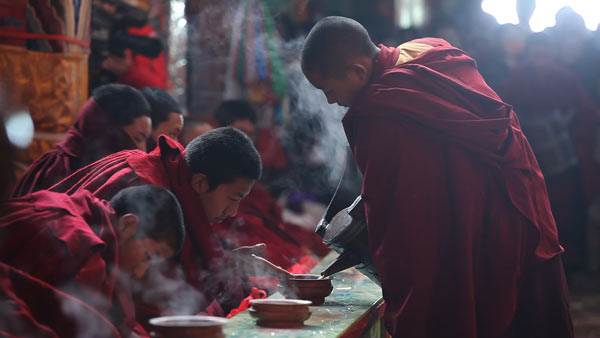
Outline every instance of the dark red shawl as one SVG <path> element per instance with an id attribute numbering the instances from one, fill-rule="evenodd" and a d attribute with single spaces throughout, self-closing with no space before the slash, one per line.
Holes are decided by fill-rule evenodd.
<path id="1" fill-rule="evenodd" d="M 153 184 L 166 188 L 173 192 L 182 206 L 186 227 L 186 237 L 182 251 L 178 257 L 170 261 L 170 268 L 182 267 L 185 272 L 185 277 L 188 283 L 203 293 L 209 303 L 224 292 L 234 295 L 232 302 L 237 306 L 243 297 L 241 290 L 231 287 L 226 290 L 224 286 L 231 280 L 236 280 L 230 276 L 224 276 L 220 279 L 218 273 L 226 273 L 222 265 L 223 249 L 215 237 L 202 208 L 199 198 L 191 186 L 191 174 L 187 168 L 183 147 L 177 142 L 165 136 L 160 136 L 158 143 L 158 147 L 148 154 L 138 150 L 122 151 L 108 156 L 78 171 L 52 187 L 51 190 L 71 194 L 83 189 L 90 190 L 97 198 L 110 199 L 123 188 L 144 184 Z M 198 304 L 203 308 L 209 304 Z"/>
<path id="2" fill-rule="evenodd" d="M 55 337 L 92 337 L 97 338 L 122 337 L 112 323 L 96 310 L 87 304 L 76 298 L 59 290 L 51 285 L 19 270 L 0 262 L 0 301 L 3 305 L 0 309 L 0 336 L 17 337 L 34 337 L 38 338 Z M 69 313 L 63 312 L 64 308 L 71 309 Z M 78 316 L 73 316 L 74 312 Z"/>
<path id="3" fill-rule="evenodd" d="M 364 179 L 362 192 L 365 202 L 371 252 L 382 281 L 386 303 L 386 326 L 393 335 L 409 337 L 498 337 L 505 332 L 515 314 L 520 278 L 535 263 L 549 260 L 562 252 L 542 176 L 533 154 L 510 105 L 504 104 L 478 74 L 474 59 L 440 39 L 422 39 L 417 42 L 435 46 L 410 61 L 396 65 L 400 50 L 383 46 L 374 66 L 371 82 L 357 97 L 343 120 L 345 131 Z"/>
<path id="4" fill-rule="evenodd" d="M 56 148 L 44 154 L 31 165 L 19 182 L 13 193 L 13 197 L 22 196 L 32 192 L 47 189 L 72 173 L 85 166 L 107 155 L 126 149 L 135 149 L 136 147 L 132 140 L 110 115 L 103 111 L 91 97 L 80 112 L 78 118 L 67 133 L 66 140 L 56 145 Z"/>
<path id="5" fill-rule="evenodd" d="M 0 261 L 7 264 L 70 294 L 90 305 L 100 313 L 109 317 L 122 332 L 128 334 L 135 324 L 135 314 L 130 292 L 118 279 L 118 241 L 113 225 L 116 221 L 115 214 L 109 204 L 94 197 L 87 191 L 81 191 L 71 196 L 48 191 L 40 191 L 23 197 L 11 199 L 1 205 L 0 230 Z M 67 310 L 49 308 L 47 311 L 58 311 L 62 313 Z M 75 313 L 64 313 L 66 317 Z"/>

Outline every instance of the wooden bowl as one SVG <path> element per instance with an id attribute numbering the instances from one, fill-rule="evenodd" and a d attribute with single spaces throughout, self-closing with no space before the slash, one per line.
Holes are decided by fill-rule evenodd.
<path id="1" fill-rule="evenodd" d="M 332 281 L 331 277 L 320 278 L 320 275 L 312 274 L 298 274 L 293 277 L 295 278 L 290 278 L 283 280 L 278 284 L 279 292 L 283 294 L 286 298 L 296 298 L 311 301 L 313 305 L 322 305 L 326 296 L 330 295 L 333 289 Z"/>
<path id="2" fill-rule="evenodd" d="M 256 299 L 250 301 L 252 307 L 248 310 L 250 315 L 257 320 L 257 325 L 270 327 L 283 328 L 299 327 L 303 326 L 304 321 L 310 317 L 311 313 L 309 309 L 310 301 L 293 299 Z"/>
<path id="3" fill-rule="evenodd" d="M 220 338 L 225 337 L 222 331 L 222 326 L 227 323 L 227 319 L 219 317 L 207 316 L 167 316 L 163 317 L 158 317 L 150 319 L 149 322 L 152 328 L 151 333 L 151 337 L 170 338 L 184 338 L 201 337 Z"/>

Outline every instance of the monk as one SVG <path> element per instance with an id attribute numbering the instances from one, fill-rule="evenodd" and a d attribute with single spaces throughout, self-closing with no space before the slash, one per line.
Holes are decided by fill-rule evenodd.
<path id="1" fill-rule="evenodd" d="M 185 116 L 184 121 L 183 128 L 179 136 L 178 140 L 184 147 L 197 137 L 215 128 L 211 124 L 201 118 L 194 116 Z"/>
<path id="2" fill-rule="evenodd" d="M 257 113 L 248 100 L 237 99 L 239 100 L 228 100 L 221 103 L 214 112 L 214 118 L 220 127 L 227 126 L 236 128 L 242 131 L 249 137 L 254 140 L 256 136 L 256 131 Z"/>
<path id="3" fill-rule="evenodd" d="M 318 256 L 323 256 L 329 251 L 318 236 L 312 231 L 307 231 L 299 226 L 292 224 L 288 224 L 283 221 L 281 208 L 277 202 L 260 182 L 256 182 L 248 196 L 241 201 L 237 215 L 213 227 L 219 234 L 226 247 L 235 247 L 251 245 L 259 243 L 266 243 L 265 255 L 272 262 L 296 273 L 307 273 L 316 265 L 317 261 L 311 257 L 312 251 Z M 222 127 L 227 126 L 236 128 L 242 131 L 251 138 L 256 132 L 257 112 L 247 100 L 229 100 L 221 103 L 215 111 L 214 118 Z"/>
<path id="4" fill-rule="evenodd" d="M 55 148 L 40 157 L 26 171 L 13 192 L 13 197 L 22 196 L 29 193 L 48 188 L 79 169 L 107 155 L 126 149 L 146 150 L 146 141 L 150 134 L 151 126 L 150 107 L 141 93 L 130 86 L 117 84 L 111 84 L 97 88 L 79 113 L 78 117 L 73 126 L 69 129 L 65 140 L 57 144 Z"/>
<path id="5" fill-rule="evenodd" d="M 5 264 L 80 300 L 107 318 L 122 335 L 128 337 L 135 325 L 135 314 L 129 286 L 132 277 L 141 278 L 151 264 L 160 262 L 177 254 L 183 245 L 184 229 L 182 212 L 175 196 L 164 188 L 148 185 L 126 188 L 111 198 L 110 202 L 99 200 L 88 191 L 83 190 L 72 195 L 43 191 L 5 201 L 0 206 L 0 261 Z M 57 312 L 70 319 L 72 324 L 78 326 L 70 329 L 81 333 L 88 328 L 85 317 L 77 317 L 78 313 L 60 306 L 56 308 L 46 308 L 47 315 L 39 314 L 40 324 L 63 331 L 65 327 L 55 327 L 56 322 L 44 322 L 44 318 L 57 317 Z"/>
<path id="6" fill-rule="evenodd" d="M 373 44 L 364 27 L 354 20 L 342 17 L 327 17 L 318 22 L 308 34 L 301 51 L 301 67 L 308 80 L 325 94 L 328 102 L 350 107 L 343 120 L 346 135 L 364 179 L 361 194 L 364 199 L 371 254 L 382 283 L 383 295 L 386 302 L 385 327 L 394 337 L 573 337 L 566 285 L 557 233 L 540 169 L 511 106 L 505 103 L 487 85 L 476 69 L 475 61 L 464 52 L 439 39 L 427 38 L 410 41 L 396 48 Z"/>
<path id="7" fill-rule="evenodd" d="M 177 142 L 163 135 L 159 137 L 157 148 L 148 154 L 137 150 L 124 151 L 110 155 L 80 170 L 54 186 L 49 190 L 71 194 L 81 190 L 89 190 L 98 198 L 109 199 L 125 187 L 147 184 L 154 184 L 168 189 L 175 194 L 183 209 L 187 234 L 181 254 L 163 266 L 160 273 L 150 270 L 146 283 L 159 286 L 167 283 L 159 279 L 164 277 L 174 282 L 183 281 L 197 291 L 178 301 L 184 302 L 195 296 L 193 304 L 186 308 L 185 314 L 194 314 L 201 311 L 217 315 L 224 315 L 239 305 L 245 294 L 243 281 L 229 270 L 223 249 L 211 228 L 211 224 L 220 222 L 236 213 L 241 199 L 245 197 L 261 174 L 261 160 L 250 140 L 241 132 L 233 128 L 216 128 L 194 139 L 185 149 Z M 147 297 L 142 294 L 138 303 L 138 321 L 145 323 L 145 319 L 174 311 L 182 311 L 172 298 L 182 295 L 165 288 L 164 293 L 154 292 Z"/>
<path id="8" fill-rule="evenodd" d="M 166 91 L 160 88 L 152 87 L 146 87 L 140 90 L 150 105 L 151 109 L 152 128 L 151 135 L 147 142 L 147 151 L 149 152 L 155 148 L 157 139 L 160 135 L 164 134 L 175 140 L 177 140 L 182 130 L 184 121 L 181 108 L 174 98 L 169 95 Z"/>

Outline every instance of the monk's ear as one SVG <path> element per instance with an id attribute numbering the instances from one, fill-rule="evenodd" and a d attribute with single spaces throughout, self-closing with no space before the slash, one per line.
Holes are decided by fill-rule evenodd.
<path id="1" fill-rule="evenodd" d="M 137 215 L 133 214 L 125 214 L 119 218 L 118 222 L 118 226 L 117 230 L 120 240 L 126 240 L 132 238 L 137 232 L 139 224 L 139 219 Z"/>
<path id="2" fill-rule="evenodd" d="M 208 182 L 207 177 L 204 173 L 196 173 L 192 175 L 192 177 L 191 184 L 193 189 L 198 193 L 205 193 L 209 191 L 210 187 Z"/>

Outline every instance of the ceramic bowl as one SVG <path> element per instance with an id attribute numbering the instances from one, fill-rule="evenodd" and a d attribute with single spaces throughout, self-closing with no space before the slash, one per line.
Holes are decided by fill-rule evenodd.
<path id="1" fill-rule="evenodd" d="M 332 279 L 331 277 L 320 278 L 320 275 L 312 274 L 298 274 L 293 276 L 295 278 L 282 279 L 278 285 L 279 291 L 281 293 L 287 298 L 296 298 L 311 301 L 313 305 L 319 305 L 323 304 L 325 297 L 329 296 L 333 290 Z"/>
<path id="2" fill-rule="evenodd" d="M 151 337 L 164 338 L 184 338 L 201 337 L 220 338 L 225 337 L 222 331 L 222 326 L 227 323 L 227 319 L 219 317 L 207 316 L 167 316 L 163 317 L 158 317 L 150 319 L 149 322 L 152 328 L 151 333 Z"/>
<path id="3" fill-rule="evenodd" d="M 299 327 L 303 326 L 304 321 L 310 317 L 311 313 L 309 309 L 310 301 L 294 299 L 256 299 L 250 301 L 251 307 L 248 311 L 251 316 L 257 320 L 257 325 L 271 327 L 282 328 Z"/>

